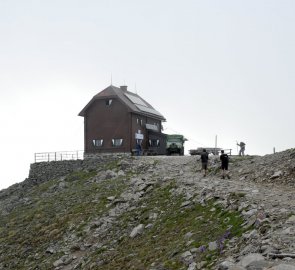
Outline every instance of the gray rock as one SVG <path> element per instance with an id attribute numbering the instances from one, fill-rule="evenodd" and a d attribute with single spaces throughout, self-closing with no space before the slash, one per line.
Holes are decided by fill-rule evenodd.
<path id="1" fill-rule="evenodd" d="M 230 268 L 228 267 L 235 266 L 234 262 L 230 261 L 226 261 L 222 262 L 220 265 L 219 263 L 218 270 L 227 270 Z"/>
<path id="2" fill-rule="evenodd" d="M 189 266 L 187 270 L 196 270 L 197 268 L 197 263 L 193 262 L 189 265 Z"/>
<path id="3" fill-rule="evenodd" d="M 183 263 L 188 266 L 192 264 L 193 262 L 193 256 L 190 251 L 187 251 L 183 253 L 182 252 L 181 256 L 180 256 Z"/>
<path id="4" fill-rule="evenodd" d="M 133 229 L 131 233 L 130 232 L 130 237 L 133 238 L 142 233 L 144 229 L 144 225 L 142 224 L 139 225 Z"/>
<path id="5" fill-rule="evenodd" d="M 117 175 L 120 176 L 125 176 L 125 172 L 123 170 L 119 170 Z"/>
<path id="6" fill-rule="evenodd" d="M 187 232 L 189 233 L 186 233 L 184 237 L 186 240 L 191 238 L 193 235 L 193 233 L 191 232 Z"/>
<path id="7" fill-rule="evenodd" d="M 181 254 L 181 258 L 185 259 L 186 258 L 192 256 L 191 252 L 189 251 L 187 251 Z"/>
<path id="8" fill-rule="evenodd" d="M 270 178 L 270 179 L 274 179 L 279 177 L 283 175 L 282 171 L 278 171 L 274 173 Z"/>
<path id="9" fill-rule="evenodd" d="M 53 264 L 54 267 L 58 267 L 64 265 L 64 263 L 62 259 L 57 259 L 59 260 L 56 260 Z"/>
<path id="10" fill-rule="evenodd" d="M 185 207 L 190 205 L 191 203 L 191 201 L 186 201 L 182 203 L 181 206 L 181 207 Z"/>
<path id="11" fill-rule="evenodd" d="M 158 218 L 158 214 L 156 213 L 152 213 L 149 215 L 149 219 L 156 220 Z"/>
<path id="12" fill-rule="evenodd" d="M 246 268 L 248 270 L 263 270 L 268 268 L 274 264 L 271 263 L 263 260 L 261 261 L 256 261 L 249 264 Z"/>
<path id="13" fill-rule="evenodd" d="M 231 266 L 227 269 L 230 270 L 247 270 L 247 269 L 241 266 L 237 265 L 233 266 Z"/>
<path id="14" fill-rule="evenodd" d="M 109 179 L 117 177 L 117 173 L 111 170 L 107 170 L 105 173 L 105 175 L 104 179 Z"/>
<path id="15" fill-rule="evenodd" d="M 291 215 L 293 216 L 289 217 L 287 221 L 285 222 L 290 223 L 292 224 L 295 223 L 295 215 Z"/>
<path id="16" fill-rule="evenodd" d="M 212 242 L 210 242 L 209 245 L 208 249 L 211 251 L 213 251 L 218 249 L 218 245 L 216 241 Z"/>
<path id="17" fill-rule="evenodd" d="M 246 267 L 251 264 L 254 263 L 261 261 L 264 261 L 265 259 L 261 254 L 257 253 L 251 253 L 253 254 L 249 254 L 241 259 L 241 261 L 237 264 L 244 267 Z"/>
<path id="18" fill-rule="evenodd" d="M 242 214 L 246 217 L 250 217 L 256 214 L 258 211 L 257 209 L 252 209 L 248 211 L 243 211 Z"/>
<path id="19" fill-rule="evenodd" d="M 286 264 L 280 264 L 278 265 L 268 269 L 269 270 L 295 270 L 295 266 Z"/>
<path id="20" fill-rule="evenodd" d="M 257 253 L 259 250 L 259 246 L 255 245 L 254 245 L 250 243 L 250 244 L 245 247 L 245 248 L 241 250 L 240 254 L 243 255 L 245 255 L 251 253 Z"/>

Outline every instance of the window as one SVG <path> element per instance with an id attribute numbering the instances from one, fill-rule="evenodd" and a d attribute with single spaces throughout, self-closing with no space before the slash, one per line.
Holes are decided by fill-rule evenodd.
<path id="1" fill-rule="evenodd" d="M 103 144 L 103 139 L 96 139 L 94 140 L 93 141 L 93 145 L 96 147 L 101 147 Z"/>
<path id="2" fill-rule="evenodd" d="M 137 124 L 141 124 L 139 125 L 143 126 L 143 120 L 138 118 L 137 119 Z"/>
<path id="3" fill-rule="evenodd" d="M 112 139 L 112 145 L 116 147 L 124 145 L 123 144 L 123 139 Z"/>
<path id="4" fill-rule="evenodd" d="M 160 140 L 158 139 L 150 139 L 149 142 L 149 146 L 152 147 L 159 147 L 160 145 Z"/>
<path id="5" fill-rule="evenodd" d="M 106 105 L 109 106 L 112 104 L 112 99 L 108 99 L 107 101 L 106 99 Z"/>

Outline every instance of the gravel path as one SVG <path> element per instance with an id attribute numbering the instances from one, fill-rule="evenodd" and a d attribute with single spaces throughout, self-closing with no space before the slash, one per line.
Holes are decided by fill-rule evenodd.
<path id="1" fill-rule="evenodd" d="M 244 200 L 249 207 L 243 211 L 247 219 L 251 219 L 250 214 L 247 218 L 247 213 L 255 213 L 256 220 L 259 212 L 265 214 L 263 222 L 267 221 L 268 225 L 268 230 L 262 234 L 257 230 L 254 238 L 245 239 L 245 243 L 244 250 L 234 256 L 240 259 L 248 253 L 254 252 L 263 254 L 265 258 L 271 260 L 271 254 L 282 254 L 280 263 L 287 263 L 295 266 L 293 255 L 295 256 L 295 188 L 291 185 L 284 185 L 278 178 L 270 182 L 253 181 L 252 182 L 251 177 L 243 177 L 243 172 L 248 172 L 248 175 L 261 173 L 255 163 L 249 167 L 249 161 L 248 163 L 240 159 L 231 166 L 231 179 L 221 179 L 221 173 L 218 169 L 219 163 L 219 159 L 211 160 L 210 168 L 216 173 L 212 172 L 204 178 L 201 172 L 201 166 L 200 162 L 196 156 L 159 156 L 157 157 L 141 157 L 141 161 L 145 160 L 147 162 L 156 160 L 157 168 L 154 174 L 160 177 L 164 175 L 169 178 L 173 178 L 183 186 L 187 186 L 188 190 L 201 190 L 206 189 L 210 190 L 215 194 L 221 194 L 225 196 L 230 193 L 245 194 Z M 269 171 L 273 172 L 274 170 L 271 162 L 265 165 L 265 175 Z M 262 157 L 260 163 L 265 161 Z M 265 269 L 277 269 L 275 268 L 262 268 Z"/>

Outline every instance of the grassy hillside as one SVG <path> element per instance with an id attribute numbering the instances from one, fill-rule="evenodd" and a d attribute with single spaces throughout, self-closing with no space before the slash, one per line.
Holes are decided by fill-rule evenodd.
<path id="1" fill-rule="evenodd" d="M 137 269 L 187 269 L 194 255 L 194 261 L 202 264 L 204 268 L 210 269 L 223 254 L 227 243 L 232 237 L 241 235 L 243 220 L 237 211 L 226 211 L 213 199 L 203 201 L 197 196 L 189 200 L 182 194 L 176 192 L 179 186 L 173 177 L 167 180 L 153 174 L 159 164 L 156 162 L 145 164 L 140 168 L 131 161 L 130 166 L 123 165 L 118 162 L 113 162 L 101 165 L 94 169 L 77 171 L 66 176 L 50 180 L 34 186 L 22 193 L 22 203 L 16 203 L 11 210 L 0 216 L 0 269 Z M 129 236 L 133 229 L 141 224 L 141 230 L 133 237 Z"/>

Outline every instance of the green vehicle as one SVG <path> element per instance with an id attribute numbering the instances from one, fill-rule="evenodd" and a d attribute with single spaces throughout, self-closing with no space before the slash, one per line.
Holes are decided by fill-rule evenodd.
<path id="1" fill-rule="evenodd" d="M 166 144 L 166 154 L 169 155 L 175 154 L 184 155 L 184 142 L 188 140 L 182 135 L 174 134 L 168 135 L 167 133 Z"/>

